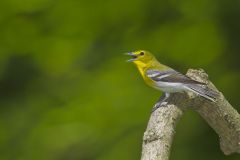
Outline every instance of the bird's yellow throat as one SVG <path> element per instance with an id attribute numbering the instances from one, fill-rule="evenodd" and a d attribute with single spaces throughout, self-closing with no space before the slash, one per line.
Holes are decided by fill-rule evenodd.
<path id="1" fill-rule="evenodd" d="M 145 69 L 149 68 L 149 66 L 150 68 L 152 64 L 150 63 L 145 63 L 141 61 L 134 61 L 134 63 L 137 67 L 140 73 L 144 78 L 145 76 L 144 77 L 145 71 Z"/>

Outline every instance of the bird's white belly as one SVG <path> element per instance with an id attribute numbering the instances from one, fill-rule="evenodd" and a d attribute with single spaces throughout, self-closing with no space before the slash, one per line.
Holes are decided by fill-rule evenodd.
<path id="1" fill-rule="evenodd" d="M 164 92 L 172 93 L 177 92 L 182 92 L 187 89 L 186 88 L 183 84 L 179 83 L 176 83 L 162 82 L 157 82 L 154 84 L 154 88 L 155 88 Z"/>

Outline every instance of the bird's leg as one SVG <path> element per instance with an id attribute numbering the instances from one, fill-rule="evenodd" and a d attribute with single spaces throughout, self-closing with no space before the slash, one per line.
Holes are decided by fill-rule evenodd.
<path id="1" fill-rule="evenodd" d="M 159 101 L 157 102 L 161 105 L 159 106 L 163 105 L 166 105 L 167 103 L 166 99 L 167 100 L 170 96 L 170 93 L 164 92 L 164 95 L 160 97 Z"/>
<path id="2" fill-rule="evenodd" d="M 158 102 L 154 107 L 152 110 L 152 112 L 153 112 L 160 107 L 165 105 L 169 102 L 165 101 L 170 97 L 170 93 L 166 93 L 165 91 L 164 95 L 161 96 Z"/>

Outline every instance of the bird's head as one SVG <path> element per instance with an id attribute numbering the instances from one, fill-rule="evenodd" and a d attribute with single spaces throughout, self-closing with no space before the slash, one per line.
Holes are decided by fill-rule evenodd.
<path id="1" fill-rule="evenodd" d="M 141 64 L 146 64 L 150 62 L 154 59 L 154 56 L 148 51 L 143 50 L 139 50 L 137 51 L 129 52 L 126 54 L 132 57 L 132 58 L 128 60 L 128 62 L 132 62 L 138 65 Z"/>

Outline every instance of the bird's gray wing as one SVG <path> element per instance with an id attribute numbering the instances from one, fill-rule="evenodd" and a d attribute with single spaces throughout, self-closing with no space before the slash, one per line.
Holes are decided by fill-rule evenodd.
<path id="1" fill-rule="evenodd" d="M 164 82 L 175 83 L 192 84 L 198 84 L 205 85 L 205 83 L 199 82 L 191 79 L 187 76 L 180 73 L 174 70 L 161 71 L 153 69 L 150 69 L 146 71 L 146 76 L 157 82 Z"/>

